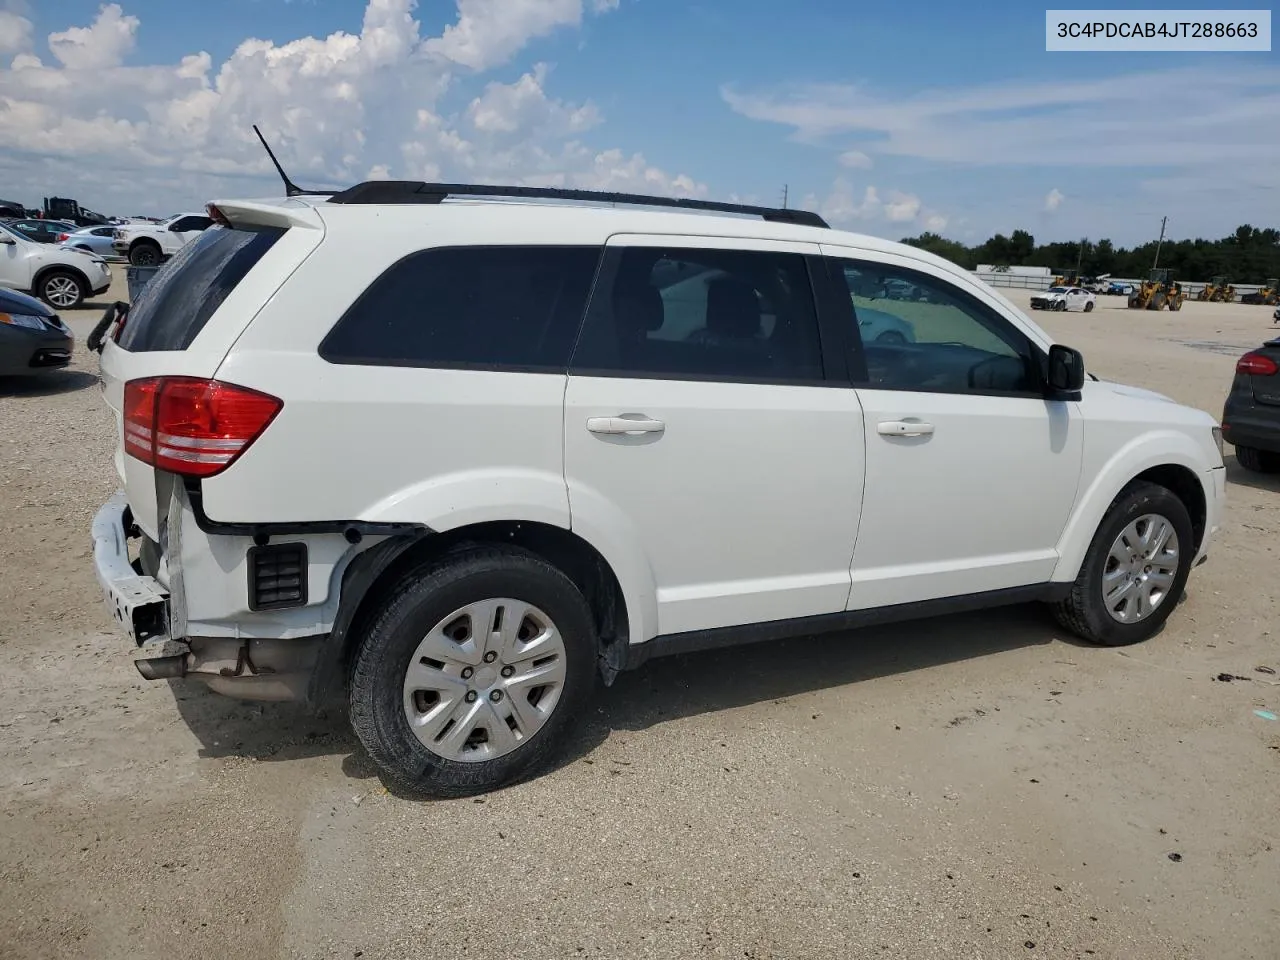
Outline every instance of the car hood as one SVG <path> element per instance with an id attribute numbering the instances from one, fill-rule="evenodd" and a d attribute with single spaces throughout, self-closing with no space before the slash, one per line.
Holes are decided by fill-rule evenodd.
<path id="1" fill-rule="evenodd" d="M 42 301 L 30 296 L 6 289 L 0 289 L 0 312 L 22 315 L 48 317 L 54 316 L 54 311 Z"/>
<path id="2" fill-rule="evenodd" d="M 1157 392 L 1134 386 L 1100 379 L 1096 381 L 1090 381 L 1086 382 L 1086 388 L 1092 390 L 1103 390 L 1119 396 L 1130 397 L 1137 399 L 1157 401 L 1177 404 L 1176 400 Z"/>

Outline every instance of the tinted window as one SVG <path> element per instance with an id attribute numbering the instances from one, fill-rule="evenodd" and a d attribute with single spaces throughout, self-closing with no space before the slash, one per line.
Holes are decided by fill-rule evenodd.
<path id="1" fill-rule="evenodd" d="M 181 219 L 170 225 L 170 230 L 177 232 L 200 231 L 205 230 L 213 224 L 210 218 L 199 216 L 188 216 Z"/>
<path id="2" fill-rule="evenodd" d="M 1035 351 L 1022 333 L 975 298 L 947 281 L 919 272 L 873 262 L 840 260 L 834 273 L 845 281 L 867 367 L 867 383 L 874 388 L 937 392 L 1013 393 L 1038 392 L 1040 381 Z"/>
<path id="3" fill-rule="evenodd" d="M 156 272 L 131 307 L 118 343 L 124 349 L 134 352 L 186 349 L 225 299 L 284 233 L 282 228 L 265 228 L 250 230 L 218 227 L 208 230 L 186 245 Z"/>
<path id="4" fill-rule="evenodd" d="M 785 382 L 820 380 L 823 376 L 817 320 L 807 266 L 801 254 L 678 248 L 625 248 L 609 252 L 573 364 L 578 373 L 623 373 L 635 376 L 697 377 Z"/>
<path id="5" fill-rule="evenodd" d="M 421 251 L 402 259 L 377 278 L 336 324 L 320 346 L 320 355 L 331 362 L 355 364 L 565 370 L 599 260 L 599 247 L 510 246 L 445 248 Z"/>

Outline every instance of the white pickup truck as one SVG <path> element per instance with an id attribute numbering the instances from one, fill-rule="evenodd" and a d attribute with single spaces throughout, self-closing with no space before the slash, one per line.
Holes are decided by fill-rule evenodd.
<path id="1" fill-rule="evenodd" d="M 157 224 L 149 223 L 135 223 L 119 225 L 115 230 L 112 242 L 113 249 L 135 266 L 156 266 L 175 254 L 188 242 L 198 236 L 213 223 L 204 213 L 184 213 L 169 218 Z"/>

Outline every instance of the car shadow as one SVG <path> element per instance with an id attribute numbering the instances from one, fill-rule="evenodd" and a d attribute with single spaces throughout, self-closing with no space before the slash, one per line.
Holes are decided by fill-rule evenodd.
<path id="1" fill-rule="evenodd" d="M 642 731 L 657 724 L 856 683 L 1058 641 L 1074 646 L 1089 646 L 1058 629 L 1041 605 L 1031 604 L 831 634 L 759 643 L 657 659 L 618 677 L 612 687 L 601 689 L 591 710 L 584 717 L 556 766 L 564 766 L 589 756 L 616 731 Z M 261 761 L 284 761 L 343 754 L 342 771 L 355 780 L 378 778 L 378 772 L 352 734 L 342 709 L 315 715 L 298 704 L 247 703 L 212 694 L 197 683 L 170 681 L 180 714 L 201 744 L 201 757 L 246 757 Z M 423 799 L 388 786 L 394 794 L 405 799 Z"/>
<path id="2" fill-rule="evenodd" d="M 83 371 L 63 369 L 16 377 L 0 376 L 0 397 L 31 397 L 52 396 L 72 392 L 96 385 L 99 381 L 97 375 Z"/>
<path id="3" fill-rule="evenodd" d="M 1280 474 L 1266 474 L 1250 471 L 1241 466 L 1235 456 L 1231 455 L 1225 459 L 1226 471 L 1226 477 L 1229 484 L 1251 487 L 1255 489 L 1276 492 L 1280 492 Z"/>

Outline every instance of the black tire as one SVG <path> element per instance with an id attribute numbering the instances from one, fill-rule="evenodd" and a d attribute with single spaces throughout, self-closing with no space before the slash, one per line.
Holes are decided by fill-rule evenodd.
<path id="1" fill-rule="evenodd" d="M 1166 297 L 1163 292 L 1156 292 L 1153 296 L 1147 307 L 1148 310 L 1160 311 L 1165 305 Z"/>
<path id="2" fill-rule="evenodd" d="M 138 241 L 133 244 L 129 251 L 129 261 L 131 265 L 144 267 L 159 265 L 161 258 L 161 250 L 155 243 L 148 241 Z"/>
<path id="3" fill-rule="evenodd" d="M 1084 308 L 1084 312 L 1091 312 L 1094 308 L 1095 305 L 1094 302 L 1087 302 Z"/>
<path id="4" fill-rule="evenodd" d="M 1275 473 L 1280 473 L 1280 454 L 1251 447 L 1236 445 L 1235 450 L 1236 457 L 1240 466 L 1248 471 L 1268 474 Z"/>
<path id="5" fill-rule="evenodd" d="M 1054 311 L 1065 312 L 1067 308 L 1066 302 L 1061 300 L 1055 302 L 1054 307 Z"/>
<path id="6" fill-rule="evenodd" d="M 878 343 L 893 344 L 907 344 L 907 339 L 903 334 L 897 331 L 887 331 L 877 336 L 874 342 Z"/>
<path id="7" fill-rule="evenodd" d="M 78 309 L 89 293 L 84 278 L 69 270 L 54 269 L 41 275 L 37 284 L 35 292 L 38 297 L 57 311 Z M 65 292 L 70 289 L 73 300 L 65 301 Z M 64 302 L 56 302 L 57 298 Z"/>
<path id="8" fill-rule="evenodd" d="M 350 717 L 353 730 L 388 783 L 414 796 L 461 797 L 495 790 L 541 771 L 558 753 L 595 690 L 597 646 L 591 611 L 577 586 L 559 570 L 532 553 L 514 547 L 476 546 L 457 550 L 407 575 L 389 592 L 384 610 L 373 620 L 353 661 L 350 690 Z M 467 604 L 494 597 L 510 597 L 531 603 L 550 616 L 563 638 L 567 658 L 565 685 L 552 714 L 527 742 L 492 760 L 473 762 L 451 761 L 432 752 L 412 733 L 403 706 L 404 673 L 420 641 L 440 620 Z"/>
<path id="9" fill-rule="evenodd" d="M 1187 508 L 1180 499 L 1167 488 L 1143 481 L 1134 481 L 1123 490 L 1113 502 L 1095 534 L 1070 594 L 1052 607 L 1056 618 L 1061 625 L 1084 640 L 1101 645 L 1123 646 L 1142 642 L 1159 631 L 1181 598 L 1195 553 L 1193 529 Z M 1114 619 L 1104 605 L 1101 586 L 1103 574 L 1112 544 L 1128 524 L 1147 514 L 1161 515 L 1173 525 L 1179 544 L 1178 568 L 1168 594 L 1145 619 L 1130 623 L 1124 623 Z"/>

